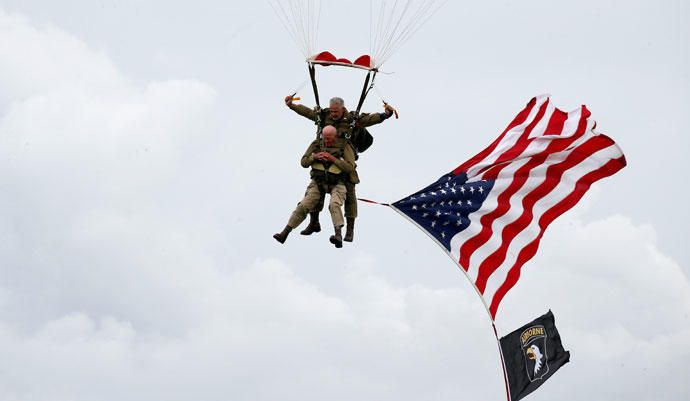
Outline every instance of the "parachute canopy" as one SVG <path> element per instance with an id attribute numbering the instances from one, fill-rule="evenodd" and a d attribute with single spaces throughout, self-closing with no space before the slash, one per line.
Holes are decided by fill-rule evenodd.
<path id="1" fill-rule="evenodd" d="M 303 54 L 307 62 L 311 64 L 348 66 L 370 70 L 378 69 L 385 62 L 425 24 L 428 20 L 447 0 L 369 0 L 369 52 L 352 62 L 348 59 L 335 57 L 333 53 L 325 51 L 317 54 L 316 49 L 322 8 L 320 0 L 268 0 L 275 13 L 292 39 Z M 356 30 L 366 31 L 366 22 L 364 18 L 362 22 L 347 20 L 347 30 Z"/>
<path id="2" fill-rule="evenodd" d="M 359 114 L 363 103 L 369 92 L 374 86 L 375 79 L 381 65 L 416 32 L 448 0 L 394 0 L 390 3 L 385 0 L 369 0 L 369 52 L 351 61 L 347 58 L 337 57 L 330 51 L 314 52 L 318 35 L 321 12 L 321 0 L 268 0 L 271 6 L 286 30 L 305 57 L 308 64 L 310 78 L 317 107 L 321 108 L 319 97 L 315 66 L 343 66 L 366 70 L 366 76 L 355 113 Z M 365 30 L 365 23 L 359 25 L 358 20 L 346 20 L 346 31 L 339 27 L 343 32 Z"/>
<path id="3" fill-rule="evenodd" d="M 377 70 L 372 64 L 372 58 L 368 55 L 363 55 L 359 57 L 353 62 L 345 58 L 338 58 L 328 51 L 324 51 L 307 59 L 307 61 L 312 64 L 317 64 L 325 66 L 335 65 L 358 68 L 369 70 Z"/>

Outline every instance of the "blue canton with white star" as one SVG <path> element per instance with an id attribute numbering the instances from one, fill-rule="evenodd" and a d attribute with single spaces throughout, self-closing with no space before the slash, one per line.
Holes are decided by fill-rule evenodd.
<path id="1" fill-rule="evenodd" d="M 433 184 L 407 197 L 392 204 L 396 208 L 406 215 L 424 229 L 450 251 L 450 241 L 453 236 L 468 227 L 470 222 L 468 217 L 470 213 L 477 211 L 485 200 L 493 187 L 495 181 L 488 181 L 484 180 L 470 183 L 466 183 L 467 177 L 465 173 L 454 175 L 450 173 L 443 176 Z"/>

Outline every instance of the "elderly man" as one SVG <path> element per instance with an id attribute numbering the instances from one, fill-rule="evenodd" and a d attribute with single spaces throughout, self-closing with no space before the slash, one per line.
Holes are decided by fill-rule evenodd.
<path id="1" fill-rule="evenodd" d="M 287 96 L 284 101 L 288 107 L 297 113 L 313 121 L 333 126 L 337 129 L 338 136 L 358 144 L 358 135 L 362 132 L 358 129 L 381 123 L 387 119 L 395 113 L 397 119 L 397 112 L 392 106 L 385 104 L 383 113 L 364 113 L 357 118 L 354 112 L 348 112 L 342 98 L 335 97 L 330 100 L 328 109 L 320 110 L 312 109 L 303 105 L 292 104 L 293 96 Z M 345 182 L 347 193 L 345 204 L 345 215 L 347 222 L 345 241 L 352 242 L 354 237 L 354 223 L 357 216 L 357 202 L 355 186 L 360 181 L 356 170 L 350 174 L 349 180 Z M 301 232 L 302 235 L 308 235 L 321 230 L 318 216 L 324 204 L 323 194 L 321 199 L 309 213 L 310 221 L 306 229 Z"/>
<path id="2" fill-rule="evenodd" d="M 304 221 L 308 213 L 315 208 L 322 195 L 326 193 L 330 194 L 329 209 L 334 227 L 334 235 L 330 237 L 330 242 L 334 244 L 336 248 L 341 248 L 343 240 L 341 230 L 344 223 L 342 208 L 346 195 L 345 181 L 349 180 L 349 176 L 354 170 L 354 151 L 347 141 L 337 136 L 337 130 L 334 126 L 328 125 L 322 129 L 322 139 L 317 139 L 312 142 L 301 159 L 301 165 L 305 168 L 311 167 L 311 181 L 307 188 L 304 198 L 300 201 L 290 217 L 288 223 L 282 232 L 272 235 L 279 242 L 283 244 L 291 231 Z"/>

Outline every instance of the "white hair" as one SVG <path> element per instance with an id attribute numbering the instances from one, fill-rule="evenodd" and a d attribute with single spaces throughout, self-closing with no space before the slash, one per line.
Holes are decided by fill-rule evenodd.
<path id="1" fill-rule="evenodd" d="M 332 99 L 331 97 L 329 104 L 332 106 L 344 106 L 345 104 L 344 100 L 342 98 L 338 97 L 333 97 Z"/>
<path id="2" fill-rule="evenodd" d="M 324 133 L 324 135 L 327 131 L 331 131 L 335 134 L 337 134 L 337 129 L 332 125 L 327 125 L 322 129 L 322 133 Z"/>

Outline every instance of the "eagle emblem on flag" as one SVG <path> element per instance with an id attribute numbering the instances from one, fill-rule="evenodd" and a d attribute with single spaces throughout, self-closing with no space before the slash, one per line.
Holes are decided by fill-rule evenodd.
<path id="1" fill-rule="evenodd" d="M 541 380 L 549 371 L 546 352 L 546 345 L 547 335 L 545 327 L 540 325 L 530 327 L 523 331 L 520 338 L 526 371 L 530 381 Z"/>

